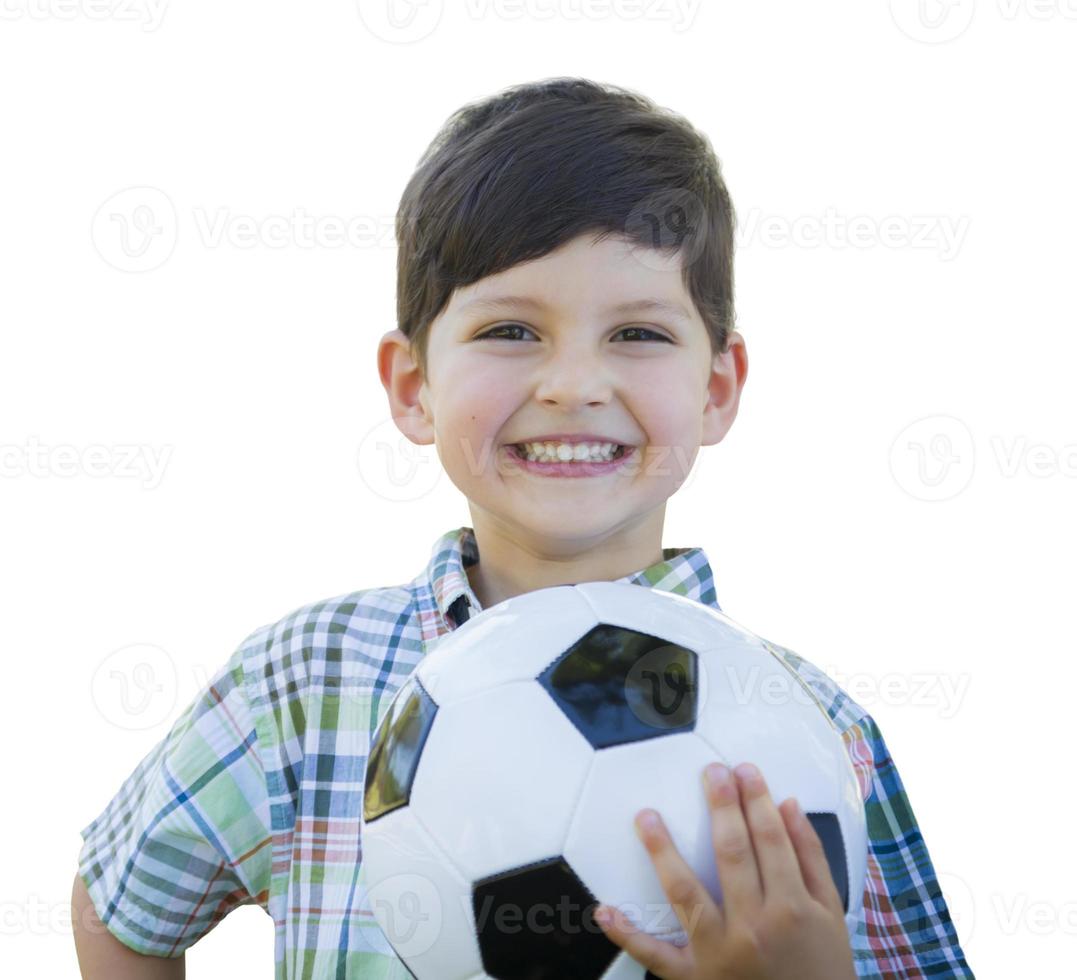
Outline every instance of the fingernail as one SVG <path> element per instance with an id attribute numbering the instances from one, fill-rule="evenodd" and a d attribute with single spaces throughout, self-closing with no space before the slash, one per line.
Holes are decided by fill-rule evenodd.
<path id="1" fill-rule="evenodd" d="M 760 778 L 760 774 L 759 769 L 753 764 L 748 762 L 744 762 L 737 765 L 734 770 L 740 779 L 748 783 L 754 782 Z"/>
<path id="2" fill-rule="evenodd" d="M 638 817 L 638 823 L 641 829 L 650 832 L 657 830 L 659 823 L 657 815 L 654 811 L 647 810 L 640 813 Z"/>
<path id="3" fill-rule="evenodd" d="M 707 778 L 711 786 L 716 788 L 722 786 L 729 780 L 730 772 L 729 768 L 721 763 L 714 762 L 706 767 L 705 772 Z"/>

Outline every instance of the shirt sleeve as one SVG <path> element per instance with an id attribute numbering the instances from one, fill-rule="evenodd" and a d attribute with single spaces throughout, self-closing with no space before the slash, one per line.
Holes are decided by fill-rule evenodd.
<path id="1" fill-rule="evenodd" d="M 843 734 L 865 801 L 869 845 L 866 883 L 862 914 L 856 935 L 851 937 L 857 976 L 902 980 L 937 977 L 970 978 L 974 976 L 965 959 L 925 842 L 895 763 L 875 721 L 867 713 Z"/>
<path id="2" fill-rule="evenodd" d="M 80 832 L 84 842 L 79 855 L 79 872 L 101 921 L 117 939 L 141 954 L 168 957 L 179 956 L 237 906 L 254 903 L 267 907 L 271 867 L 271 823 L 265 774 L 244 683 L 242 645 L 173 724 L 169 732 L 136 767 L 101 814 Z"/>

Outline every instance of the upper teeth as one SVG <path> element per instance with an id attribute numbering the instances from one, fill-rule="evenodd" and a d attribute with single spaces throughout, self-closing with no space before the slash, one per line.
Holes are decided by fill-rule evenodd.
<path id="1" fill-rule="evenodd" d="M 565 462 L 574 460 L 579 461 L 591 459 L 607 460 L 612 458 L 614 451 L 619 448 L 618 444 L 610 442 L 602 443 L 579 443 L 575 444 L 547 442 L 528 442 L 518 444 L 528 459 L 536 460 L 557 460 Z"/>

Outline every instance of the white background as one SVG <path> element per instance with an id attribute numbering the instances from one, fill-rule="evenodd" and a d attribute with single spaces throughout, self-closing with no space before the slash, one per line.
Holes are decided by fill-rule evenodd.
<path id="1" fill-rule="evenodd" d="M 378 338 L 395 325 L 394 213 L 406 181 L 437 128 L 458 106 L 518 82 L 569 74 L 625 85 L 684 115 L 712 139 L 738 213 L 737 305 L 751 365 L 738 420 L 724 443 L 703 451 L 690 480 L 669 503 L 665 546 L 706 548 L 725 613 L 828 670 L 878 721 L 907 788 L 971 966 L 980 978 L 1075 976 L 1077 900 L 1071 827 L 1077 457 L 1073 102 L 1077 7 L 1071 0 L 684 4 L 482 3 L 397 6 L 412 26 L 393 31 L 384 4 L 106 0 L 3 0 L 0 34 L 2 344 L 0 526 L 6 773 L 1 891 L 4 975 L 77 976 L 68 902 L 83 828 L 211 675 L 253 629 L 317 598 L 408 581 L 426 564 L 434 538 L 470 518 L 430 447 L 414 447 L 393 429 L 374 361 Z M 186 954 L 191 978 L 272 977 L 273 923 L 259 907 L 240 908 Z M 122 710 L 98 669 L 153 662 L 155 680 Z M 369 464 L 377 438 L 393 445 L 395 472 Z"/>

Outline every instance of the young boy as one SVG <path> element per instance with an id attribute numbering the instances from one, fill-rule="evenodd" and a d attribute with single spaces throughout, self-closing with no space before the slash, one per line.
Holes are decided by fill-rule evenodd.
<path id="1" fill-rule="evenodd" d="M 487 607 L 528 590 L 607 579 L 680 593 L 719 610 L 711 568 L 703 548 L 662 548 L 665 505 L 686 477 L 701 446 L 719 443 L 732 426 L 747 373 L 746 344 L 733 327 L 733 211 L 710 143 L 684 120 L 629 91 L 580 79 L 554 79 L 513 88 L 456 112 L 428 149 L 404 192 L 398 217 L 398 327 L 381 338 L 377 366 L 397 425 L 415 444 L 435 444 L 444 468 L 468 501 L 473 526 L 450 530 L 435 541 L 426 566 L 410 583 L 365 589 L 306 606 L 252 632 L 83 834 L 74 892 L 76 942 L 84 977 L 183 976 L 182 953 L 238 905 L 258 903 L 276 923 L 276 978 L 409 977 L 373 918 L 361 872 L 360 818 L 365 765 L 372 735 L 397 690 L 436 639 Z M 637 832 L 672 902 L 698 911 L 683 949 L 633 932 L 622 918 L 602 927 L 610 940 L 660 977 L 849 978 L 972 977 L 896 767 L 874 720 L 823 673 L 788 649 L 775 647 L 839 726 L 860 781 L 870 835 L 867 885 L 857 929 L 848 933 L 818 839 L 791 800 L 776 806 L 762 781 L 738 770 L 723 788 L 684 786 L 707 797 L 725 900 L 719 910 L 691 874 L 662 827 Z M 625 447 L 618 461 L 584 470 L 582 445 Z"/>

